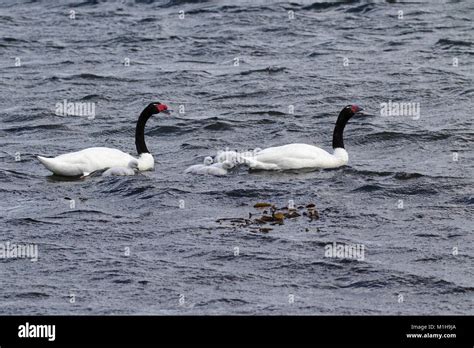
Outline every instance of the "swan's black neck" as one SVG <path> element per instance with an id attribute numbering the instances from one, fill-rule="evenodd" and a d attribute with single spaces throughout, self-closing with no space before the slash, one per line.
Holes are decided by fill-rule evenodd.
<path id="1" fill-rule="evenodd" d="M 146 145 L 144 137 L 144 131 L 146 123 L 148 120 L 153 114 L 153 112 L 150 107 L 148 107 L 143 110 L 138 119 L 136 127 L 135 138 L 135 142 L 137 151 L 139 155 L 143 153 L 150 153 Z"/>
<path id="2" fill-rule="evenodd" d="M 349 120 L 353 115 L 353 113 L 349 112 L 345 109 L 343 109 L 339 115 L 337 120 L 336 123 L 333 134 L 333 140 L 332 145 L 334 149 L 337 148 L 344 148 L 343 135 L 344 129 L 346 125 Z"/>
<path id="3" fill-rule="evenodd" d="M 344 128 L 347 122 L 339 124 L 339 122 L 337 122 L 333 133 L 333 140 L 332 145 L 334 149 L 337 148 L 344 148 L 343 135 Z"/>

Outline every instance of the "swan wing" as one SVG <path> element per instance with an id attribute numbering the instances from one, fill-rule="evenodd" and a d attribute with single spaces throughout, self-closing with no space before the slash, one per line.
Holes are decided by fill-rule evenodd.
<path id="1" fill-rule="evenodd" d="M 84 170 L 84 166 L 80 164 L 74 163 L 63 162 L 54 158 L 48 158 L 40 156 L 37 156 L 38 160 L 49 170 L 55 174 L 59 175 L 68 176 L 78 176 L 83 175 L 88 172 Z"/>
<path id="2" fill-rule="evenodd" d="M 127 167 L 131 160 L 135 160 L 134 157 L 119 150 L 103 147 L 94 147 L 75 152 L 60 155 L 53 158 L 47 158 L 40 156 L 37 157 L 43 165 L 49 170 L 57 175 L 70 176 L 84 175 L 84 173 L 91 173 L 95 171 L 102 170 L 113 167 Z"/>
<path id="3" fill-rule="evenodd" d="M 301 168 L 332 168 L 341 165 L 340 159 L 322 149 L 315 146 L 304 144 L 290 144 L 281 146 L 268 148 L 259 151 L 254 157 L 247 160 L 250 167 L 255 169 L 274 170 L 303 169 Z"/>

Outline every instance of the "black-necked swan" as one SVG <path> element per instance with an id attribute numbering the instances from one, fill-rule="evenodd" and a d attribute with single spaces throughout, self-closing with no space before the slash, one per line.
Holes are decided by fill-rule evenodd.
<path id="1" fill-rule="evenodd" d="M 86 176 L 93 172 L 115 167 L 127 168 L 130 162 L 134 160 L 138 162 L 138 171 L 152 170 L 154 167 L 154 160 L 145 143 L 144 134 L 144 130 L 147 121 L 152 115 L 168 111 L 167 105 L 157 102 L 149 104 L 141 113 L 136 124 L 135 139 L 136 148 L 138 153 L 138 158 L 136 159 L 132 156 L 117 149 L 102 147 L 94 147 L 75 152 L 63 154 L 53 158 L 49 158 L 38 156 L 39 161 L 49 170 L 57 175 L 66 176 Z"/>
<path id="2" fill-rule="evenodd" d="M 240 156 L 240 162 L 247 164 L 251 169 L 268 170 L 285 170 L 311 168 L 319 168 L 323 169 L 340 167 L 348 163 L 348 154 L 344 147 L 343 136 L 344 129 L 348 121 L 356 114 L 363 110 L 358 105 L 348 105 L 341 110 L 338 117 L 334 128 L 332 145 L 334 150 L 333 155 L 320 148 L 312 145 L 295 143 L 276 147 L 272 147 L 264 149 L 255 153 L 251 156 Z M 229 151 L 230 158 L 235 158 L 235 152 Z M 221 160 L 226 156 L 221 155 L 219 160 Z"/>

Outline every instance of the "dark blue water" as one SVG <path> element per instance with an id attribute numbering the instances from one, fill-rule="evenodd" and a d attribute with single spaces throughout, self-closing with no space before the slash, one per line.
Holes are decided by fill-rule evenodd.
<path id="1" fill-rule="evenodd" d="M 37 263 L 23 258 L 0 258 L 0 314 L 473 314 L 474 273 L 473 260 L 473 113 L 474 7 L 471 1 L 419 3 L 212 1 L 45 1 L 19 2 L 5 0 L 0 4 L 0 193 L 0 243 L 36 244 L 39 252 Z M 343 106 L 355 103 L 362 105 L 370 116 L 352 119 L 345 132 L 345 144 L 350 156 L 349 165 L 335 170 L 276 172 L 250 172 L 241 166 L 224 177 L 196 176 L 182 173 L 190 165 L 227 148 L 241 151 L 298 142 L 315 144 L 329 150 L 335 118 Z M 171 116 L 156 116 L 148 123 L 147 142 L 157 161 L 155 170 L 130 177 L 94 177 L 83 180 L 63 180 L 53 176 L 34 158 L 39 154 L 52 156 L 93 146 L 115 147 L 135 155 L 134 130 L 137 115 L 151 101 L 165 102 L 174 110 Z M 298 206 L 315 203 L 321 219 L 312 221 L 303 217 L 288 219 L 267 233 L 223 218 L 245 218 L 258 213 L 253 204 L 264 202 L 285 206 L 290 199 Z M 364 261 L 325 257 L 325 245 L 335 243 L 364 245 Z M 54 105 L 63 101 L 95 103 L 97 117 L 57 116 Z M 380 116 L 381 104 L 391 102 L 419 103 L 419 117 Z"/>

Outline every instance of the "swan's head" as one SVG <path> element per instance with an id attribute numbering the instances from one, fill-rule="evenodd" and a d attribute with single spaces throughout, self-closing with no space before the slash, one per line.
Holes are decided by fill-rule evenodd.
<path id="1" fill-rule="evenodd" d="M 351 114 L 352 116 L 364 110 L 359 106 L 354 104 L 352 105 L 348 105 L 343 109 L 344 113 Z"/>
<path id="2" fill-rule="evenodd" d="M 341 122 L 345 124 L 350 119 L 356 114 L 360 114 L 363 109 L 359 106 L 354 104 L 352 105 L 348 105 L 343 108 L 340 113 L 338 117 L 338 122 Z"/>
<path id="3" fill-rule="evenodd" d="M 205 165 L 209 165 L 213 163 L 213 161 L 212 157 L 208 156 L 204 158 L 204 163 Z"/>
<path id="4" fill-rule="evenodd" d="M 360 112 L 363 111 L 363 107 L 362 109 L 360 106 L 353 104 L 355 105 L 351 105 L 351 111 L 355 114 Z"/>
<path id="5" fill-rule="evenodd" d="M 152 102 L 154 103 L 150 103 L 147 107 L 149 110 L 151 114 L 165 113 L 169 113 L 168 106 L 165 104 L 158 102 Z"/>

